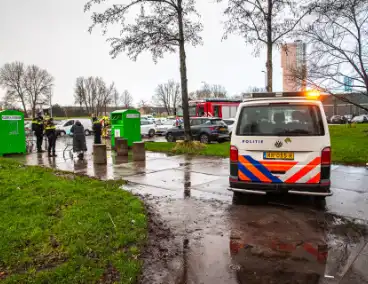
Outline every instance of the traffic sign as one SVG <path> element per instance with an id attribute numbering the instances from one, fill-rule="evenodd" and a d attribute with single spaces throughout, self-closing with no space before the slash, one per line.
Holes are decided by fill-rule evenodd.
<path id="1" fill-rule="evenodd" d="M 344 89 L 346 92 L 350 92 L 352 91 L 353 79 L 351 77 L 345 76 L 344 79 Z"/>

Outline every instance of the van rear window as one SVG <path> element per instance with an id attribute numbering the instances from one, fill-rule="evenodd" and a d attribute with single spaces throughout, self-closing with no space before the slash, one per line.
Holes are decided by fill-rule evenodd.
<path id="1" fill-rule="evenodd" d="M 286 104 L 274 105 L 247 106 L 242 108 L 238 121 L 236 134 L 239 136 L 323 136 L 325 133 L 322 118 L 319 107 L 315 105 L 298 105 Z"/>

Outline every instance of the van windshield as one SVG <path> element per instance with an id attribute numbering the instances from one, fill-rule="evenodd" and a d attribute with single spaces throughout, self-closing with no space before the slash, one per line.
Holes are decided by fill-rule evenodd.
<path id="1" fill-rule="evenodd" d="M 238 121 L 236 134 L 239 136 L 324 136 L 324 130 L 323 123 L 319 107 L 315 105 L 300 105 L 285 104 L 275 105 L 269 104 L 271 105 L 247 106 L 242 108 Z"/>

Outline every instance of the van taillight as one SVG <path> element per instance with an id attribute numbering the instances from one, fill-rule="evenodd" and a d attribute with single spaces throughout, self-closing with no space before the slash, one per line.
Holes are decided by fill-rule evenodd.
<path id="1" fill-rule="evenodd" d="M 324 165 L 330 165 L 331 163 L 331 148 L 329 147 L 327 147 L 322 150 L 321 159 L 321 164 Z"/>
<path id="2" fill-rule="evenodd" d="M 232 145 L 230 148 L 230 161 L 233 162 L 238 162 L 238 151 L 237 147 Z"/>

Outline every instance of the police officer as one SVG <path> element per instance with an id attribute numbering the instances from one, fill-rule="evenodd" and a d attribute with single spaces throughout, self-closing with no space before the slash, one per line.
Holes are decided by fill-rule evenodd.
<path id="1" fill-rule="evenodd" d="M 94 144 L 101 144 L 101 140 L 102 128 L 101 122 L 96 118 L 98 117 L 93 117 L 93 124 L 94 140 Z"/>
<path id="2" fill-rule="evenodd" d="M 50 115 L 49 115 L 48 111 L 44 111 L 44 121 L 46 125 L 48 123 L 46 122 L 50 119 Z"/>
<path id="3" fill-rule="evenodd" d="M 92 125 L 97 117 L 95 116 L 97 115 L 93 113 L 91 116 L 91 117 Z"/>
<path id="4" fill-rule="evenodd" d="M 38 112 L 37 117 L 35 117 L 32 121 L 32 130 L 34 133 L 36 137 L 37 141 L 37 152 L 40 153 L 44 152 L 42 149 L 43 136 L 44 128 L 44 120 L 42 116 L 41 112 Z"/>
<path id="5" fill-rule="evenodd" d="M 57 155 L 55 154 L 56 138 L 57 138 L 56 131 L 56 127 L 55 125 L 52 117 L 50 117 L 47 122 L 45 129 L 45 133 L 48 139 L 48 156 L 51 157 L 56 157 Z"/>
<path id="6" fill-rule="evenodd" d="M 104 116 L 101 120 L 102 128 L 102 136 L 103 138 L 107 138 L 109 123 L 110 125 L 109 118 L 108 116 Z"/>

